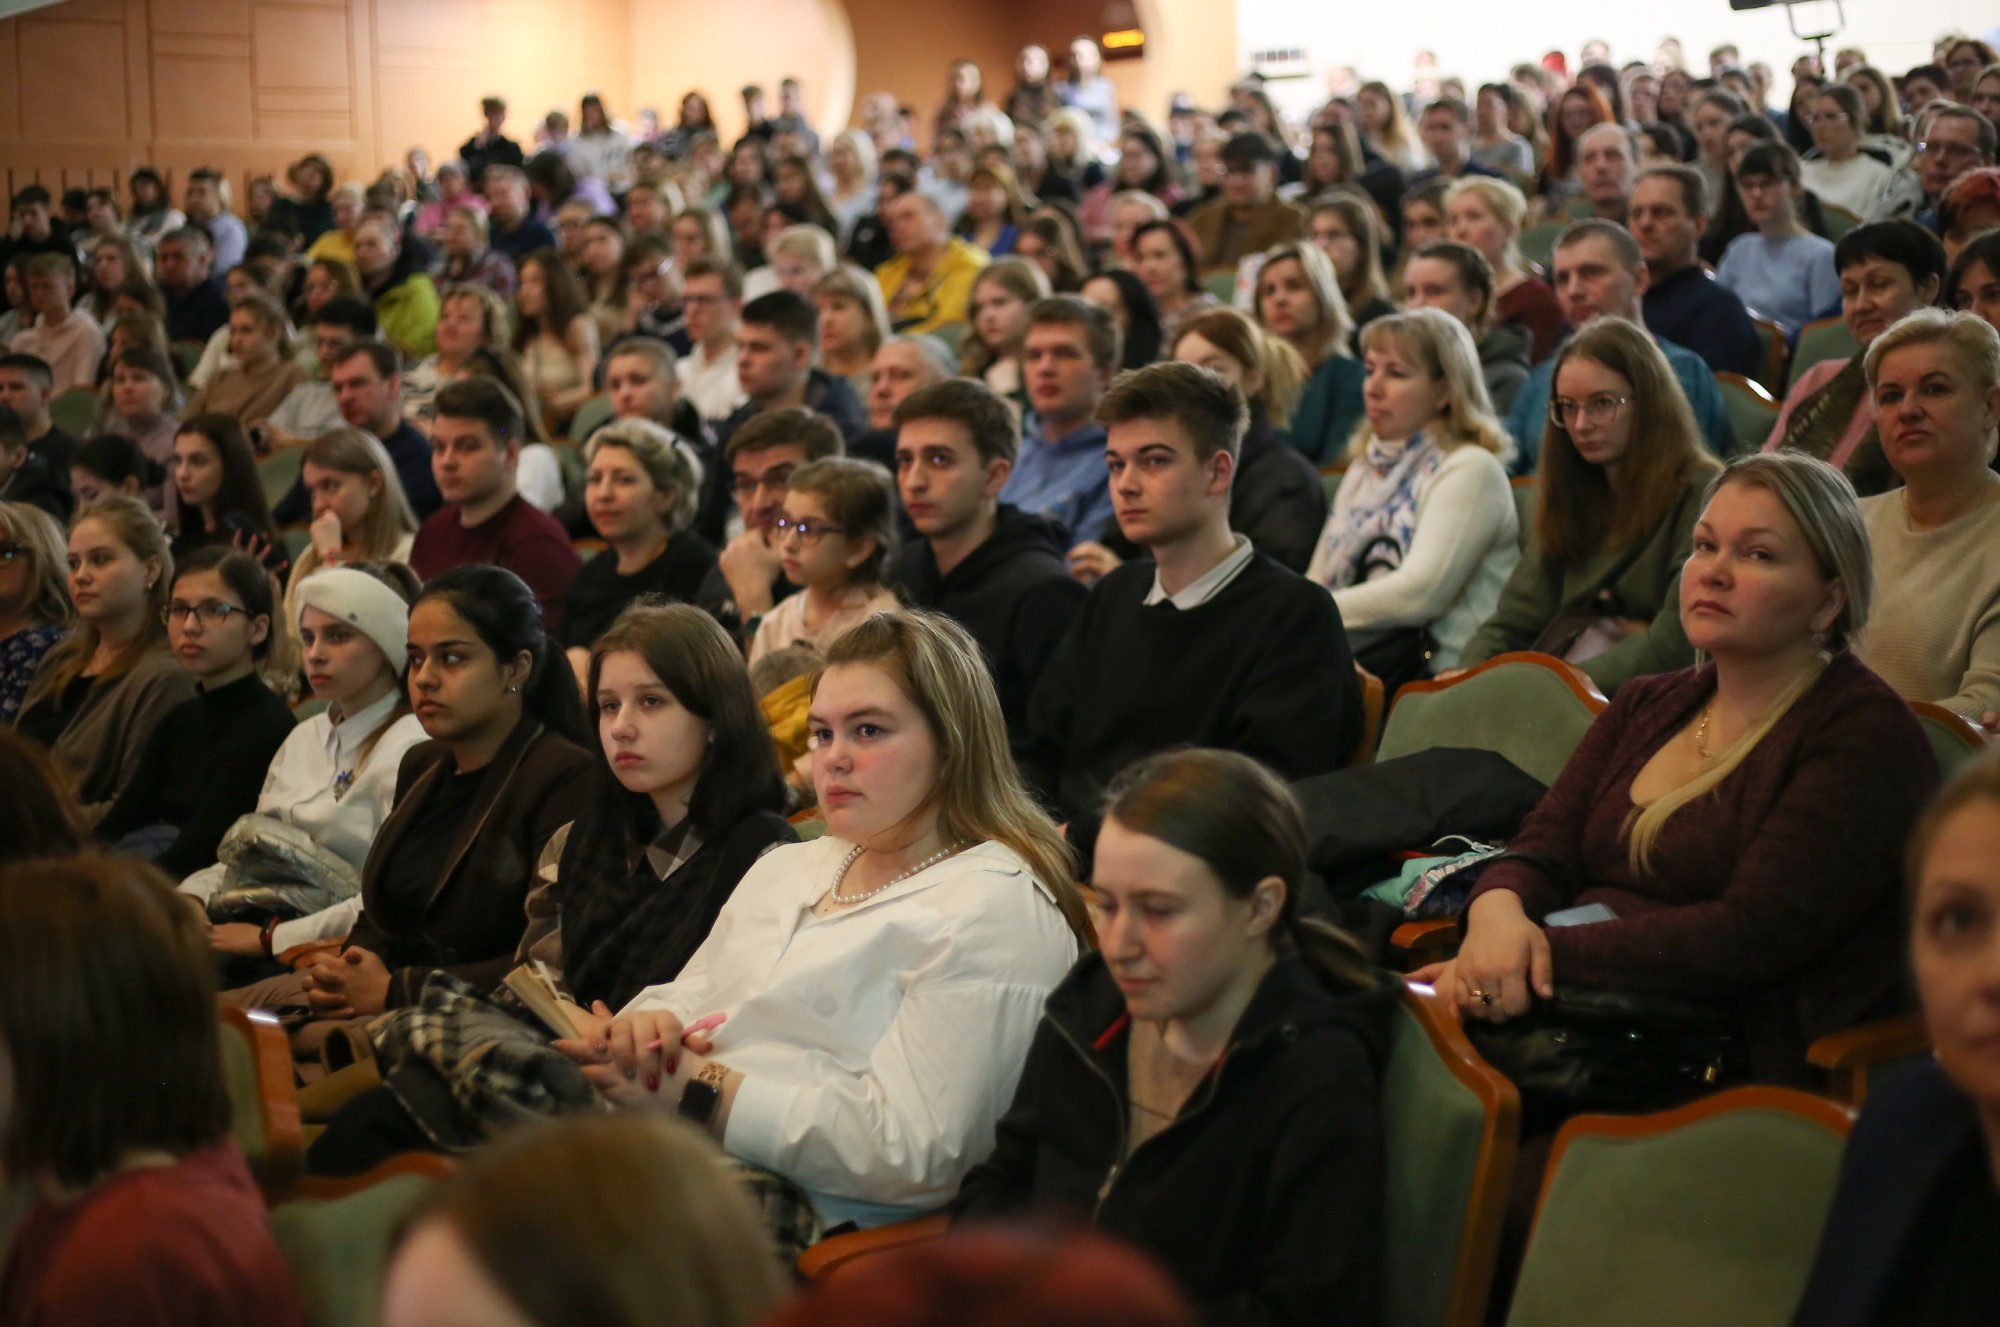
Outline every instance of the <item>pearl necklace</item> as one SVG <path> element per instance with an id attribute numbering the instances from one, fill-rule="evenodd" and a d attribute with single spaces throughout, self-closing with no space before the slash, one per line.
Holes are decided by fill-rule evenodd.
<path id="1" fill-rule="evenodd" d="M 843 860 L 827 896 L 837 906 L 852 906 L 876 895 L 918 874 L 962 849 L 963 843 L 944 847 L 930 857 L 879 886 L 857 895 L 841 896 L 839 888 L 850 868 L 866 848 L 861 845 L 855 846 Z"/>

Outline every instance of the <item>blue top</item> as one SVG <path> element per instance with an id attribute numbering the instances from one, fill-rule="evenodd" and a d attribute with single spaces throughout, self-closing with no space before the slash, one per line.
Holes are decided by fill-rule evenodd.
<path id="1" fill-rule="evenodd" d="M 1293 446 L 1320 467 L 1338 459 L 1343 453 L 1355 428 L 1365 414 L 1362 393 L 1366 370 L 1361 360 L 1343 355 L 1329 355 L 1308 379 L 1290 423 L 1288 434 Z"/>
<path id="2" fill-rule="evenodd" d="M 1716 280 L 1735 293 L 1752 312 L 1780 323 L 1788 336 L 1841 302 L 1840 284 L 1834 265 L 1835 244 L 1817 235 L 1803 234 L 1774 239 L 1752 232 L 1730 241 L 1716 270 Z"/>
<path id="3" fill-rule="evenodd" d="M 1653 339 L 1667 359 L 1689 403 L 1696 424 L 1706 444 L 1719 458 L 1729 456 L 1734 444 L 1726 409 L 1710 368 L 1700 356 L 1655 334 Z M 1516 455 L 1510 466 L 1510 475 L 1527 475 L 1535 472 L 1549 407 L 1554 370 L 1559 356 L 1552 356 L 1534 369 L 1516 397 L 1505 424 L 1515 443 Z"/>
<path id="4" fill-rule="evenodd" d="M 1105 454 L 1107 429 L 1094 421 L 1053 442 L 1044 438 L 1040 415 L 1029 415 L 1016 462 L 999 500 L 1053 521 L 1063 528 L 1067 546 L 1101 538 L 1115 515 L 1109 493 Z"/>

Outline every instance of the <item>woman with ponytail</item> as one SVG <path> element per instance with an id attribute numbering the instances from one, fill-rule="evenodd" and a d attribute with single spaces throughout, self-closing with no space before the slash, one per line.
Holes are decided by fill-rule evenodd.
<path id="1" fill-rule="evenodd" d="M 1738 1075 L 1766 1082 L 1803 1082 L 1806 1047 L 1816 1038 L 1897 1010 L 1903 986 L 1899 888 L 1901 848 L 1939 776 L 1929 744 L 1907 705 L 1852 652 L 1851 643 L 1867 622 L 1873 586 L 1867 536 L 1851 485 L 1826 462 L 1783 450 L 1736 459 L 1710 486 L 1680 581 L 1679 617 L 1700 661 L 1692 670 L 1627 680 L 1509 847 L 1509 857 L 1487 868 L 1472 891 L 1457 959 L 1421 972 L 1469 1018 L 1504 1024 L 1555 998 L 1559 987 L 1690 1001 L 1727 1017 L 1740 1050 Z"/>
<path id="2" fill-rule="evenodd" d="M 417 719 L 430 737 L 402 759 L 393 810 L 376 835 L 362 873 L 363 912 L 340 951 L 318 958 L 301 973 L 306 1002 L 320 1020 L 367 1017 L 412 1003 L 431 971 L 446 970 L 481 988 L 493 986 L 510 966 L 526 925 L 525 904 L 538 854 L 557 828 L 577 818 L 589 796 L 590 739 L 573 673 L 544 631 L 534 592 L 511 571 L 476 563 L 450 570 L 425 585 L 408 618 L 408 691 Z"/>
<path id="3" fill-rule="evenodd" d="M 968 1176 L 953 1208 L 960 1219 L 1013 1219 L 1038 1210 L 1086 1220 L 1139 1248 L 1175 1273 L 1204 1321 L 1270 1325 L 1333 1315 L 1341 1322 L 1375 1322 L 1381 1306 L 1383 1148 L 1378 1094 L 1399 988 L 1346 935 L 1297 913 L 1306 873 L 1306 833 L 1299 805 L 1282 781 L 1247 756 L 1190 748 L 1150 757 L 1127 769 L 1113 787 L 1094 851 L 1093 902 L 1099 951 L 1086 957 L 1051 996 L 992 1156 Z"/>

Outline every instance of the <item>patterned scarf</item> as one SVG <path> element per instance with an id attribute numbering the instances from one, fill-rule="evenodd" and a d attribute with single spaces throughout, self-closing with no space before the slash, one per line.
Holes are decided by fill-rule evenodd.
<path id="1" fill-rule="evenodd" d="M 1335 590 L 1364 581 L 1399 567 L 1414 537 L 1420 492 L 1445 458 L 1442 450 L 1420 433 L 1398 443 L 1371 438 L 1342 484 L 1309 569 L 1310 577 Z"/>
<path id="2" fill-rule="evenodd" d="M 1787 423 L 1784 448 L 1800 451 L 1822 460 L 1829 460 L 1853 421 L 1854 415 L 1866 402 L 1868 390 L 1864 368 L 1865 352 L 1856 354 L 1833 378 L 1799 405 Z M 1845 461 L 1844 470 L 1860 497 L 1885 492 L 1897 480 L 1883 453 L 1876 426 L 1872 423 Z"/>

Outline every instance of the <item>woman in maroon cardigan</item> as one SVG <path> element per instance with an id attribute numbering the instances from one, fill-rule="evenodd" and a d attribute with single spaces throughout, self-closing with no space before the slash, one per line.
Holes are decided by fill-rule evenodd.
<path id="1" fill-rule="evenodd" d="M 1554 995 L 1555 982 L 1693 1001 L 1727 1010 L 1737 1019 L 1752 1076 L 1763 1081 L 1800 1079 L 1811 1040 L 1893 1010 L 1901 988 L 1899 860 L 1914 819 L 1937 783 L 1935 759 L 1909 707 L 1845 647 L 1866 621 L 1871 585 L 1868 545 L 1851 486 L 1826 464 L 1785 451 L 1739 459 L 1711 487 L 1682 579 L 1680 609 L 1688 636 L 1705 660 L 1692 670 L 1630 682 L 1597 722 L 1509 848 L 1532 859 L 1497 862 L 1477 884 L 1463 918 L 1459 957 L 1423 973 L 1469 1017 L 1504 1023 Z M 1595 903 L 1610 909 L 1610 920 L 1547 927 L 1550 914 Z"/>

